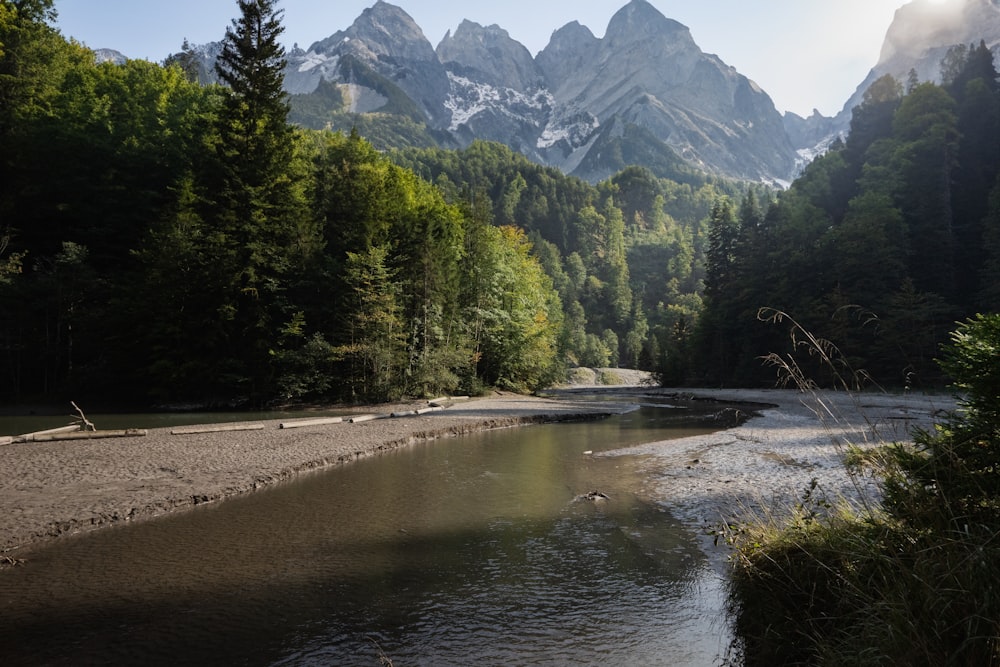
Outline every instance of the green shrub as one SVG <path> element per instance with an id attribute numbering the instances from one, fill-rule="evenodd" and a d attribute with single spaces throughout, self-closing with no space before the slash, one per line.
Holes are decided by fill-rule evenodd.
<path id="1" fill-rule="evenodd" d="M 1000 314 L 976 317 L 957 329 L 941 363 L 961 393 L 959 410 L 931 432 L 916 432 L 913 445 L 893 444 L 872 450 L 848 452 L 847 463 L 856 473 L 864 467 L 883 483 L 883 500 L 864 512 L 818 501 L 813 487 L 786 518 L 758 517 L 728 531 L 736 547 L 729 600 L 738 639 L 734 652 L 748 665 L 1000 665 L 1000 357 Z"/>
<path id="2" fill-rule="evenodd" d="M 598 372 L 598 383 L 602 385 L 614 386 L 626 384 L 624 378 L 618 373 L 608 370 L 603 370 Z"/>

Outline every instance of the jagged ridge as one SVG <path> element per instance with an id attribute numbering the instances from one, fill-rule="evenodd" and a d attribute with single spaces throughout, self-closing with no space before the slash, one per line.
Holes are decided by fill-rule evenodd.
<path id="1" fill-rule="evenodd" d="M 789 112 L 782 118 L 765 92 L 716 56 L 702 52 L 684 25 L 665 17 L 645 0 L 632 0 L 613 16 L 602 39 L 575 21 L 555 30 L 548 45 L 535 57 L 498 25 L 484 26 L 465 20 L 434 49 L 411 17 L 400 7 L 378 0 L 347 29 L 288 54 L 285 86 L 293 96 L 294 119 L 307 126 L 351 128 L 363 113 L 369 128 L 391 124 L 381 142 L 462 147 L 477 139 L 498 141 L 534 160 L 595 182 L 634 160 L 662 175 L 682 165 L 741 179 L 776 182 L 790 180 L 799 168 L 849 129 L 851 113 L 870 84 L 886 72 L 904 80 L 912 68 L 922 80 L 940 81 L 940 60 L 951 45 L 985 40 L 996 54 L 1000 44 L 1000 0 L 970 0 L 941 4 L 917 0 L 899 9 L 888 32 L 880 61 L 834 119 L 815 113 L 806 119 Z M 198 48 L 207 78 L 218 49 L 208 45 Z"/>
<path id="2" fill-rule="evenodd" d="M 535 58 L 502 28 L 463 21 L 453 34 L 449 31 L 435 51 L 414 21 L 400 7 L 381 1 L 361 14 L 351 27 L 290 54 L 285 88 L 298 95 L 313 95 L 323 80 L 344 86 L 344 112 L 388 112 L 393 86 L 414 101 L 428 126 L 447 142 L 462 147 L 477 139 L 499 141 L 539 162 L 594 180 L 604 179 L 622 166 L 611 154 L 655 155 L 654 164 L 685 162 L 703 170 L 746 179 L 771 181 L 788 178 L 794 165 L 794 151 L 771 100 L 761 89 L 717 58 L 700 51 L 686 27 L 663 16 L 645 0 L 633 0 L 614 15 L 603 39 L 596 38 L 588 29 L 573 22 L 555 32 L 549 45 Z M 383 84 L 377 88 L 365 83 L 375 76 L 362 77 L 359 67 L 368 68 Z M 601 155 L 590 153 L 598 145 Z"/>

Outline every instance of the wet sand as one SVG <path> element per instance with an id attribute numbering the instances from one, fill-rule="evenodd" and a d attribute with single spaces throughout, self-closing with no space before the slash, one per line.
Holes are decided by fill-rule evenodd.
<path id="1" fill-rule="evenodd" d="M 358 413 L 381 417 L 357 423 L 322 424 L 282 429 L 279 424 L 295 420 L 255 421 L 244 425 L 254 430 L 192 433 L 188 427 L 150 429 L 145 436 L 7 444 L 0 449 L 0 560 L 20 558 L 30 547 L 64 536 L 127 521 L 139 520 L 248 492 L 315 469 L 339 465 L 422 440 L 452 437 L 476 431 L 571 419 L 596 418 L 624 407 L 502 394 L 468 401 L 445 402 L 443 410 L 414 415 L 428 406 L 426 401 L 375 407 Z"/>

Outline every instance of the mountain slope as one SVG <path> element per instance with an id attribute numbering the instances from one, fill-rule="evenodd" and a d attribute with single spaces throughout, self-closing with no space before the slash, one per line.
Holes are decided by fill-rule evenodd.
<path id="1" fill-rule="evenodd" d="M 556 103 L 555 125 L 565 118 L 574 119 L 582 112 L 595 118 L 598 125 L 614 120 L 641 127 L 697 167 L 751 180 L 784 178 L 791 174 L 793 149 L 771 100 L 758 86 L 716 57 L 700 51 L 685 26 L 664 16 L 645 0 L 634 0 L 613 15 L 603 39 L 594 40 L 574 25 L 554 35 L 551 44 L 537 56 Z M 549 161 L 560 163 L 554 155 Z"/>
<path id="2" fill-rule="evenodd" d="M 312 93 L 322 79 L 360 87 L 349 94 L 353 104 L 372 93 L 385 97 L 392 92 L 388 87 L 394 87 L 406 94 L 432 126 L 438 126 L 446 122 L 449 117 L 444 106 L 450 87 L 447 75 L 429 42 L 412 18 L 398 7 L 380 0 L 373 6 L 365 10 L 348 29 L 316 42 L 306 52 L 296 51 L 289 54 L 285 88 L 294 93 Z M 360 112 L 366 112 L 369 107 L 382 108 L 369 102 L 361 103 Z M 376 86 L 371 83 L 377 78 L 382 83 Z"/>
<path id="3" fill-rule="evenodd" d="M 293 119 L 306 127 L 344 129 L 366 127 L 374 144 L 387 148 L 401 142 L 406 145 L 466 146 L 476 140 L 499 141 L 538 162 L 595 181 L 613 174 L 627 154 L 663 175 L 686 167 L 745 180 L 773 182 L 788 180 L 794 168 L 795 152 L 771 99 L 758 86 L 713 55 L 702 53 L 685 26 L 664 16 L 645 0 L 632 0 L 613 16 L 602 39 L 575 21 L 554 32 L 547 47 L 535 57 L 501 28 L 464 21 L 434 49 L 411 17 L 400 7 L 378 0 L 346 29 L 289 53 L 284 86 L 292 95 Z M 202 73 L 210 74 L 215 44 L 196 48 Z"/>
<path id="4" fill-rule="evenodd" d="M 915 0 L 898 9 L 886 34 L 879 60 L 836 116 L 831 119 L 817 114 L 806 120 L 793 114 L 786 114 L 786 127 L 797 149 L 801 149 L 808 155 L 820 150 L 835 136 L 845 136 L 849 130 L 853 109 L 863 102 L 865 92 L 877 80 L 888 73 L 905 85 L 912 69 L 920 82 L 942 83 L 941 63 L 950 48 L 957 45 L 977 45 L 983 40 L 992 51 L 995 59 L 1000 61 L 1000 0 L 952 0 L 942 3 L 929 0 Z"/>

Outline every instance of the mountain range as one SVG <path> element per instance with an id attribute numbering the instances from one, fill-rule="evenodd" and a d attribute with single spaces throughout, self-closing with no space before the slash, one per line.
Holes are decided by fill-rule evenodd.
<path id="1" fill-rule="evenodd" d="M 939 81 L 941 60 L 951 45 L 985 42 L 997 53 L 1000 48 L 1000 0 L 965 0 L 962 12 L 945 12 L 950 5 L 917 0 L 899 9 L 888 31 L 879 61 L 836 117 L 781 115 L 765 91 L 718 57 L 701 51 L 686 26 L 666 17 L 645 0 L 631 0 L 613 16 L 602 39 L 576 21 L 559 28 L 536 57 L 498 25 L 484 26 L 465 20 L 434 48 L 414 21 L 401 7 L 379 0 L 348 27 L 303 49 L 296 47 L 288 52 L 284 86 L 291 95 L 293 121 L 308 127 L 350 130 L 358 126 L 378 147 L 427 146 L 461 148 L 476 140 L 499 141 L 533 160 L 596 183 L 631 164 L 644 165 L 662 177 L 697 170 L 743 180 L 781 184 L 790 181 L 805 162 L 848 130 L 852 111 L 872 82 L 887 72 L 905 82 L 913 69 L 922 81 Z M 220 43 L 194 47 L 203 80 L 210 82 Z"/>

